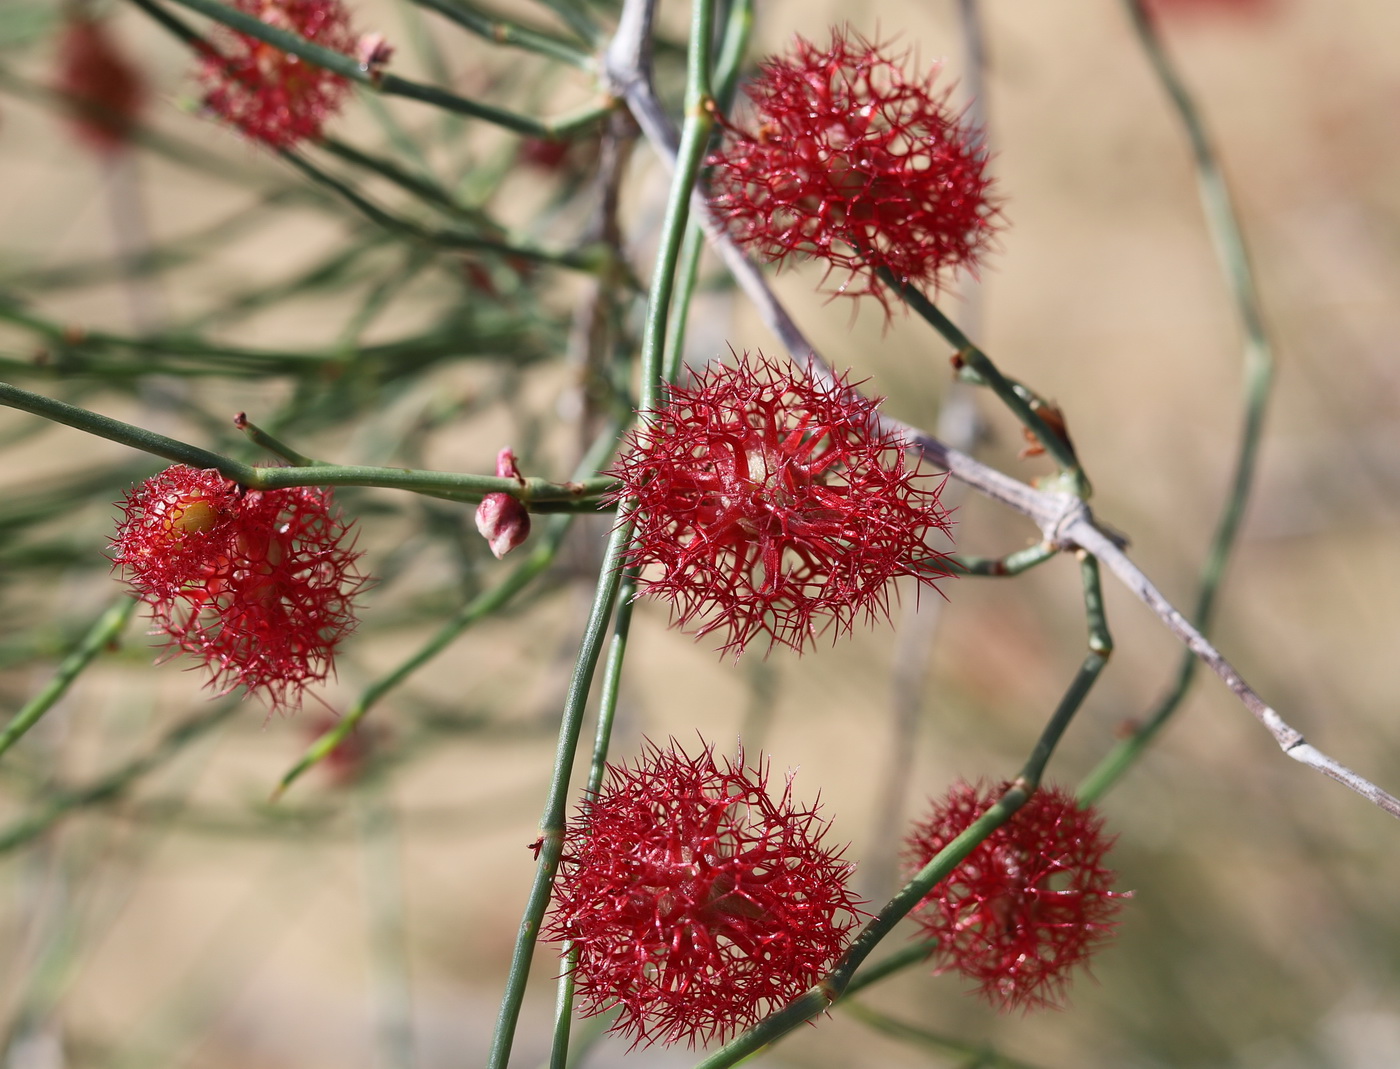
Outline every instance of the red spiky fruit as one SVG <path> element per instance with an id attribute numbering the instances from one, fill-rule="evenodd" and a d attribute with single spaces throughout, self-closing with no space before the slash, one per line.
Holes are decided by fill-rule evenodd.
<path id="1" fill-rule="evenodd" d="M 323 681 L 332 673 L 335 650 L 356 624 L 352 600 L 366 580 L 357 571 L 348 527 L 332 509 L 329 489 L 303 487 L 245 492 L 217 472 L 177 465 L 147 480 L 126 496 L 111 555 L 135 593 L 151 607 L 154 633 L 166 635 L 172 649 L 202 659 L 211 672 L 210 685 L 224 694 L 238 687 L 263 696 L 274 711 L 295 708 L 308 685 Z"/>
<path id="2" fill-rule="evenodd" d="M 977 983 L 979 992 L 998 1009 L 1033 1008 L 1062 1004 L 1070 972 L 1084 963 L 1112 934 L 1125 894 L 1111 890 L 1115 875 L 1103 862 L 1114 838 L 1104 834 L 1102 819 L 1061 789 L 1042 788 L 985 840 L 910 914 L 931 941 L 941 970 L 955 970 Z M 906 859 L 912 875 L 964 831 L 1005 792 L 1007 784 L 987 790 L 958 782 L 906 839 Z"/>
<path id="3" fill-rule="evenodd" d="M 754 115 L 750 127 L 727 123 L 719 150 L 709 159 L 711 202 L 737 240 L 771 263 L 805 255 L 824 260 L 838 277 L 837 294 L 876 296 L 888 310 L 888 292 L 877 271 L 885 268 L 903 284 L 937 289 L 942 273 L 958 267 L 974 271 L 996 231 L 998 214 L 980 131 L 968 127 L 948 103 L 948 92 L 934 89 L 937 67 L 925 75 L 906 74 L 904 59 L 854 34 L 836 29 L 825 50 L 798 36 L 789 55 L 767 59 L 747 91 Z"/>
<path id="4" fill-rule="evenodd" d="M 633 536 L 626 553 L 626 563 L 641 570 L 640 591 L 671 601 L 674 621 L 703 635 L 715 632 L 736 657 L 755 638 L 802 651 L 821 630 L 849 631 L 857 619 L 887 617 L 892 581 L 908 575 L 924 586 L 947 574 L 929 537 L 949 532 L 949 516 L 938 500 L 943 483 L 906 462 L 902 440 L 880 429 L 875 413 L 881 400 L 861 397 L 845 379 L 826 381 L 747 353 L 734 364 L 716 364 L 695 374 L 692 386 L 669 386 L 666 403 L 630 434 L 611 473 L 621 482 L 614 500 L 635 502 Z"/>
<path id="5" fill-rule="evenodd" d="M 205 56 L 199 75 L 206 88 L 204 108 L 241 131 L 245 136 L 274 148 L 289 148 L 304 140 L 319 138 L 325 122 L 340 110 L 350 89 L 348 79 L 250 36 L 228 28 L 216 37 L 214 53 Z M 349 16 L 341 0 L 231 0 L 234 7 L 272 26 L 289 30 L 324 48 L 355 56 L 360 43 L 350 25 Z"/>
<path id="6" fill-rule="evenodd" d="M 769 794 L 766 761 L 746 767 L 742 750 L 735 761 L 716 760 L 710 747 L 691 757 L 672 744 L 665 750 L 650 744 L 635 765 L 610 765 L 604 786 L 568 827 L 545 937 L 570 944 L 578 956 L 573 975 L 583 1016 L 619 1009 L 613 1029 L 639 1043 L 702 1043 L 725 1039 L 790 1001 L 824 976 L 843 949 L 860 913 L 859 900 L 845 887 L 851 868 L 836 849 L 821 843 L 828 827 L 816 810 L 794 801 L 790 775 L 778 799 Z"/>

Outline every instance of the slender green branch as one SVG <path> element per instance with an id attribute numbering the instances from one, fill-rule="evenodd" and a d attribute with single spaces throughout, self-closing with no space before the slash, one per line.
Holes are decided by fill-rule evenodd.
<path id="1" fill-rule="evenodd" d="M 555 763 L 541 824 L 542 849 L 518 934 L 486 1069 L 506 1069 L 524 996 L 532 958 L 562 852 L 570 780 L 584 709 L 602 647 L 603 634 L 621 581 L 622 554 L 632 535 L 631 505 L 625 502 L 604 554 L 602 569 L 562 715 Z M 649 302 L 641 346 L 640 409 L 643 413 L 654 411 L 661 390 L 667 315 L 672 296 L 690 201 L 713 120 L 709 107 L 709 79 L 714 0 L 693 0 L 687 67 L 686 110 L 678 162 L 674 172 L 649 291 Z"/>
<path id="2" fill-rule="evenodd" d="M 327 757 L 346 740 L 364 718 L 386 695 L 400 686 L 419 669 L 443 652 L 467 630 L 483 619 L 501 610 L 553 563 L 563 536 L 572 520 L 571 516 L 553 517 L 540 544 L 497 586 L 470 601 L 426 643 L 394 669 L 365 688 L 352 706 L 334 725 L 315 740 L 293 767 L 284 774 L 271 798 L 276 802 L 304 774 Z"/>
<path id="3" fill-rule="evenodd" d="M 552 1034 L 549 1064 L 550 1069 L 567 1069 L 572 1054 L 570 1043 L 578 949 L 571 940 L 563 945 L 561 957 L 561 972 L 558 980 L 555 1009 L 555 1022 Z"/>
<path id="4" fill-rule="evenodd" d="M 604 666 L 598 705 L 597 722 L 589 773 L 583 796 L 586 803 L 597 797 L 604 775 L 621 684 L 621 672 L 625 657 L 637 582 L 635 572 L 626 571 L 616 597 L 617 607 L 613 623 L 613 636 Z M 551 1069 L 566 1069 L 569 1057 L 569 1036 L 572 1022 L 577 950 L 571 942 L 563 947 L 563 966 L 558 981 L 555 1018 L 550 1065 Z"/>
<path id="5" fill-rule="evenodd" d="M 587 71 L 595 67 L 594 57 L 588 52 L 565 40 L 542 31 L 511 22 L 484 11 L 465 0 L 412 0 L 415 4 L 437 12 L 469 31 L 493 43 L 510 46 L 534 52 Z"/>
<path id="6" fill-rule="evenodd" d="M 9 365 L 15 373 L 65 377 L 88 372 L 108 380 L 139 377 L 155 371 L 186 376 L 233 376 L 304 375 L 307 371 L 370 368 L 383 381 L 415 372 L 434 360 L 473 354 L 498 358 L 502 348 L 510 348 L 517 366 L 542 356 L 544 347 L 528 325 L 493 326 L 488 312 L 480 322 L 471 321 L 472 333 L 464 336 L 459 314 L 424 333 L 349 350 L 337 345 L 317 351 L 254 349 L 205 342 L 185 333 L 135 337 L 50 321 L 12 304 L 5 304 L 0 294 L 0 319 L 37 335 L 42 343 L 37 351 L 7 362 L 0 356 L 0 366 Z M 352 248 L 296 280 L 254 292 L 204 316 L 205 320 L 257 308 L 296 290 L 309 290 L 343 278 L 352 260 L 362 254 L 371 243 L 362 248 Z"/>
<path id="7" fill-rule="evenodd" d="M 1068 488 L 1083 498 L 1089 495 L 1089 484 L 1068 441 L 1049 426 L 1033 406 L 1024 388 L 1006 378 L 979 347 L 972 342 L 931 300 L 915 287 L 903 283 L 887 268 L 877 268 L 879 277 L 894 289 L 906 304 L 955 347 L 959 361 L 987 386 L 1034 436 L 1070 480 Z"/>
<path id="8" fill-rule="evenodd" d="M 614 485 L 613 479 L 601 476 L 560 484 L 536 477 L 516 479 L 422 470 L 325 464 L 314 462 L 309 466 L 273 468 L 255 467 L 163 435 L 0 382 L 0 404 L 19 409 L 139 450 L 202 469 L 213 468 L 249 489 L 266 490 L 298 486 L 367 486 L 399 489 L 431 494 L 449 494 L 461 501 L 477 501 L 490 493 L 506 493 L 517 498 L 534 511 L 563 511 L 596 508 L 597 499 Z"/>
<path id="9" fill-rule="evenodd" d="M 80 673 L 105 649 L 115 642 L 130 619 L 139 603 L 136 599 L 124 595 L 100 615 L 77 645 L 61 663 L 52 679 L 27 703 L 14 716 L 0 733 L 0 755 L 2 755 L 36 724 L 67 690 Z"/>
<path id="10" fill-rule="evenodd" d="M 588 777 L 583 796 L 587 801 L 595 798 L 602 784 L 621 685 L 621 672 L 626 653 L 638 577 L 633 570 L 624 572 L 617 596 L 618 606 L 613 625 L 613 637 L 605 663 L 599 699 L 595 740 Z"/>
<path id="11" fill-rule="evenodd" d="M 1217 596 L 1238 534 L 1253 483 L 1274 370 L 1274 359 L 1246 244 L 1235 207 L 1199 110 L 1176 70 L 1140 0 L 1125 0 L 1138 38 L 1183 125 L 1191 147 L 1204 213 L 1245 333 L 1244 370 L 1244 416 L 1231 484 L 1200 574 L 1196 602 L 1190 619 L 1202 635 L 1210 635 Z M 1183 652 L 1173 682 L 1150 714 L 1094 768 L 1079 787 L 1078 796 L 1085 802 L 1093 802 L 1111 788 L 1141 755 L 1177 710 L 1189 691 L 1201 662 L 1189 648 Z"/>
<path id="12" fill-rule="evenodd" d="M 961 554 L 949 554 L 933 562 L 947 567 L 951 574 L 985 577 L 1008 577 L 1018 575 L 1058 555 L 1060 549 L 1048 541 L 1040 543 L 998 558 L 979 557 Z"/>
<path id="13" fill-rule="evenodd" d="M 325 151 L 348 163 L 376 174 L 427 203 L 450 213 L 469 217 L 478 222 L 486 221 L 456 201 L 442 186 L 428 178 L 406 171 L 392 159 L 362 150 L 335 137 L 323 136 L 318 145 Z"/>
<path id="14" fill-rule="evenodd" d="M 281 50 L 383 94 L 401 96 L 437 106 L 443 109 L 483 120 L 528 136 L 544 137 L 557 136 L 597 123 L 612 107 L 611 102 L 589 108 L 570 116 L 551 121 L 537 120 L 465 98 L 442 88 L 412 81 L 393 74 L 372 71 L 353 57 L 314 43 L 297 34 L 216 0 L 174 0 L 174 2 Z"/>
<path id="15" fill-rule="evenodd" d="M 142 10 L 162 27 L 187 45 L 202 53 L 211 54 L 214 50 L 208 40 L 181 19 L 168 11 L 154 0 L 129 0 L 132 4 Z"/>
<path id="16" fill-rule="evenodd" d="M 571 775 L 585 708 L 619 582 L 622 553 L 631 536 L 632 524 L 628 518 L 612 531 L 606 547 L 599 581 L 584 632 L 563 712 L 552 776 L 541 821 L 542 841 L 535 874 L 518 933 L 487 1064 L 488 1069 L 506 1069 L 529 976 L 531 962 L 562 851 Z"/>
<path id="17" fill-rule="evenodd" d="M 666 381 L 673 382 L 678 379 L 683 364 L 686 332 L 691 301 L 698 281 L 700 260 L 706 241 L 703 229 L 696 220 L 688 218 L 680 261 L 674 310 L 668 327 L 664 376 Z M 714 73 L 716 106 L 722 114 L 729 109 L 737 90 L 738 78 L 753 26 L 753 0 L 735 0 L 729 10 L 723 38 Z"/>
<path id="18" fill-rule="evenodd" d="M 215 468 L 228 477 L 245 485 L 256 476 L 256 468 L 178 440 L 59 401 L 26 391 L 8 383 L 0 382 L 0 403 L 88 433 L 168 459 L 202 469 Z"/>
<path id="19" fill-rule="evenodd" d="M 979 1044 L 938 1033 L 920 1025 L 911 1025 L 853 1001 L 848 996 L 841 1004 L 844 1011 L 876 1031 L 891 1038 L 923 1047 L 938 1053 L 951 1055 L 967 1060 L 967 1064 L 982 1069 L 1035 1069 L 1028 1064 L 1001 1054 L 988 1044 Z"/>
<path id="20" fill-rule="evenodd" d="M 713 99 L 710 88 L 713 12 L 713 0 L 693 0 L 685 100 L 685 115 L 668 204 L 662 227 L 660 248 L 651 285 L 647 319 L 642 338 L 642 377 L 639 407 L 642 412 L 651 412 L 659 405 L 662 380 L 667 370 L 665 361 L 667 326 L 677 292 L 677 277 L 689 215 L 691 198 L 714 124 Z"/>
<path id="21" fill-rule="evenodd" d="M 354 187 L 322 169 L 302 154 L 289 150 L 279 150 L 279 155 L 313 181 L 333 191 L 372 222 L 388 231 L 440 248 L 487 250 L 510 256 L 595 273 L 615 254 L 601 245 L 574 251 L 545 250 L 525 240 L 472 233 L 462 230 L 425 227 L 387 211 L 361 195 Z"/>
<path id="22" fill-rule="evenodd" d="M 245 434 L 252 443 L 293 465 L 303 467 L 320 466 L 318 462 L 299 453 L 259 427 L 247 418 L 245 413 L 240 412 L 235 416 L 234 425 Z"/>
<path id="23" fill-rule="evenodd" d="M 935 940 L 921 940 L 909 944 L 877 963 L 861 969 L 852 979 L 843 996 L 849 998 L 865 988 L 899 973 L 912 966 L 928 960 L 939 945 Z"/>

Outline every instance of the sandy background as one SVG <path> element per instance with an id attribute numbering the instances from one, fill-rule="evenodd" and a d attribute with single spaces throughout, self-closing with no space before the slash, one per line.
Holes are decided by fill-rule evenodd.
<path id="1" fill-rule="evenodd" d="M 563 574 L 532 600 L 466 635 L 372 714 L 383 766 L 357 789 L 312 774 L 275 808 L 264 801 L 325 713 L 268 721 L 252 701 L 111 804 L 82 813 L 0 860 L 0 1011 L 7 1069 L 105 1066 L 270 1069 L 481 1064 L 523 896 L 584 588 Z M 1218 621 L 1220 647 L 1311 741 L 1394 791 L 1399 784 L 1400 627 L 1400 117 L 1399 8 L 1382 0 L 1281 0 L 1262 17 L 1174 21 L 1167 36 L 1214 130 L 1253 248 L 1280 368 L 1258 485 Z M 1123 887 L 1135 890 L 1117 944 L 1101 953 L 1063 1012 L 999 1017 L 965 994 L 959 979 L 913 971 L 866 996 L 889 1013 L 1040 1066 L 1389 1067 L 1400 1061 L 1400 828 L 1353 795 L 1288 761 L 1219 684 L 1205 678 L 1153 752 L 1105 801 Z M 1064 406 L 1102 517 L 1131 536 L 1135 560 L 1184 606 L 1229 474 L 1240 405 L 1240 335 L 1204 229 L 1183 140 L 1115 3 L 1022 4 L 987 2 L 988 110 L 1007 225 L 975 297 L 950 300 L 1002 367 Z M 1083 652 L 1075 565 L 1066 559 L 1018 580 L 950 582 L 936 629 L 907 617 L 810 654 L 724 664 L 646 604 L 637 612 L 614 754 L 631 757 L 643 736 L 759 745 L 833 821 L 872 898 L 893 887 L 882 863 L 900 830 L 877 817 L 877 796 L 896 747 L 913 753 L 907 817 L 955 777 L 1003 777 L 1018 767 Z M 566 474 L 574 437 L 563 331 L 579 282 L 545 274 L 539 335 L 497 360 L 456 359 L 380 388 L 373 370 L 352 371 L 288 437 L 325 459 L 486 471 L 503 441 L 518 444 L 534 473 Z M 101 562 L 115 499 L 151 465 L 118 446 L 0 412 L 1 490 L 12 503 L 91 471 L 107 479 L 42 525 L 1 542 L 0 709 L 15 709 L 48 679 L 65 645 L 119 592 Z M 0 107 L 0 288 L 55 321 L 132 332 L 129 286 L 37 287 L 36 272 L 112 254 L 105 179 L 43 101 L 10 86 Z M 505 574 L 464 531 L 469 511 L 371 490 L 341 497 L 358 514 L 367 569 L 382 577 L 324 703 L 336 710 L 419 646 L 469 594 Z M 19 822 L 62 787 L 87 784 L 154 746 L 175 723 L 210 709 L 197 674 L 157 667 L 136 623 L 120 652 L 83 677 L 39 729 L 0 764 L 0 814 Z M 151 73 L 150 126 L 224 160 L 225 180 L 143 154 L 136 175 L 154 243 L 197 232 L 299 181 L 289 169 L 193 114 L 187 57 L 134 11 L 117 6 L 116 30 Z M 865 375 L 896 416 L 931 426 L 948 384 L 947 347 L 919 322 L 813 298 L 814 269 L 793 269 L 776 283 L 832 363 Z M 290 202 L 162 278 L 152 291 L 163 322 L 185 325 L 236 295 L 293 275 L 360 230 L 344 214 Z M 239 449 L 226 418 L 274 411 L 290 396 L 286 380 L 162 380 L 142 391 L 104 389 L 91 376 L 24 373 L 19 383 L 218 448 Z M 1178 650 L 1158 622 L 1109 582 L 1116 656 L 1050 768 L 1049 779 L 1072 786 L 1166 685 Z M 845 19 L 961 71 L 956 5 L 888 3 L 760 4 L 756 54 Z M 211 328 L 231 344 L 325 348 L 377 283 L 406 268 L 388 245 L 357 261 L 346 284 Z M 460 91 L 559 113 L 589 99 L 583 76 L 540 82 L 537 63 L 502 54 L 426 15 Z M 840 1012 L 765 1055 L 771 1066 L 973 1065 L 881 1038 Z M 397 101 L 392 108 L 440 169 L 484 186 L 513 149 L 503 134 L 470 135 L 451 149 L 435 114 Z M 449 263 L 413 278 L 362 335 L 370 343 L 416 331 L 459 297 Z M 546 239 L 582 226 L 577 209 L 553 210 L 546 180 L 530 175 L 491 195 L 490 210 Z M 690 352 L 776 347 L 737 299 L 707 294 Z M 958 510 L 958 547 L 987 555 L 1021 548 L 1034 532 L 1000 509 L 969 499 Z M 642 260 L 664 188 L 644 150 L 625 183 L 624 225 Z M 514 1064 L 544 1057 L 554 961 L 541 952 Z M 27 30 L 9 37 L 0 64 L 30 85 L 50 80 L 53 35 Z M 357 20 L 404 42 L 395 69 L 421 73 L 404 6 L 365 3 Z M 990 405 L 982 456 L 1024 478 L 1044 469 L 1015 459 L 1020 433 Z M 922 712 L 913 741 L 897 738 L 890 709 L 895 664 L 915 673 Z M 698 1056 L 603 1043 L 590 1065 L 684 1066 Z M 353 102 L 334 131 L 355 144 L 391 151 L 366 105 Z M 33 335 L 0 324 L 0 356 L 32 358 Z M 72 551 L 43 567 L 18 551 L 38 543 Z M 412 1057 L 393 1038 L 410 1022 Z M 601 526 L 572 551 L 586 558 Z"/>

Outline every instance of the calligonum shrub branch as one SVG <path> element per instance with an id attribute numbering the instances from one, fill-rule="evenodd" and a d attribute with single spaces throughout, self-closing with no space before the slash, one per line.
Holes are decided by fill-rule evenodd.
<path id="1" fill-rule="evenodd" d="M 1399 819 L 1400 800 L 1309 745 L 1241 679 L 1238 673 L 1159 591 L 1095 521 L 1086 503 L 1072 495 L 1035 489 L 943 444 L 935 436 L 880 414 L 882 425 L 903 432 L 911 448 L 918 449 L 930 466 L 942 468 L 979 492 L 1032 518 L 1048 540 L 1064 549 L 1081 548 L 1100 557 L 1116 577 L 1220 677 L 1271 733 L 1289 756 L 1342 783 Z M 676 139 L 673 127 L 649 80 L 645 34 L 654 0 L 625 0 L 618 33 L 605 56 L 605 74 L 611 89 L 626 101 L 650 145 L 664 163 L 674 162 Z M 730 238 L 722 222 L 715 217 L 701 190 L 692 196 L 692 210 L 703 225 L 712 246 L 766 324 L 778 337 L 795 361 L 819 375 L 832 376 L 828 366 L 771 289 L 760 268 Z"/>

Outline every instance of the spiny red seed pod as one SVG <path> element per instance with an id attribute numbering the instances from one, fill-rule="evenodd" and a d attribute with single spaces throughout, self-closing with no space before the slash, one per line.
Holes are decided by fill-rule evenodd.
<path id="1" fill-rule="evenodd" d="M 126 147 L 136 126 L 140 110 L 146 96 L 146 87 L 140 71 L 122 52 L 108 30 L 105 21 L 94 18 L 78 7 L 69 14 L 59 41 L 56 87 L 67 99 L 72 127 L 80 140 L 99 153 L 110 155 Z"/>
<path id="2" fill-rule="evenodd" d="M 629 435 L 619 460 L 609 473 L 622 483 L 613 499 L 636 502 L 634 535 L 626 552 L 626 564 L 641 569 L 641 592 L 671 600 L 674 621 L 702 636 L 715 631 L 735 657 L 758 635 L 801 652 L 820 630 L 849 631 L 858 617 L 887 617 L 891 581 L 909 575 L 926 585 L 947 574 L 927 540 L 933 532 L 949 533 L 949 515 L 939 502 L 942 483 L 907 464 L 900 439 L 880 431 L 875 414 L 881 399 L 863 398 L 843 379 L 827 382 L 746 354 L 734 365 L 716 364 L 696 374 L 692 387 L 669 386 L 667 403 Z"/>
<path id="3" fill-rule="evenodd" d="M 475 519 L 479 533 L 486 539 L 493 555 L 500 559 L 524 542 L 530 533 L 531 525 L 529 513 L 519 500 L 507 493 L 491 493 L 484 497 L 477 509 Z M 496 475 L 502 478 L 512 478 L 523 483 L 513 452 L 508 448 L 503 448 L 497 456 Z"/>
<path id="4" fill-rule="evenodd" d="M 825 51 L 798 36 L 790 56 L 765 60 L 747 93 L 755 113 L 752 130 L 726 124 L 721 148 L 709 159 L 711 200 L 737 240 L 771 263 L 799 254 L 826 260 L 832 270 L 845 273 L 835 292 L 855 296 L 874 294 L 888 310 L 888 293 L 875 271 L 884 267 L 904 283 L 937 289 L 941 272 L 958 266 L 974 272 L 995 231 L 997 211 L 979 132 L 966 126 L 948 104 L 948 92 L 932 88 L 937 69 L 922 77 L 909 77 L 898 58 L 858 36 L 836 29 Z"/>
<path id="5" fill-rule="evenodd" d="M 219 35 L 216 54 L 205 56 L 200 76 L 206 87 L 204 107 L 253 139 L 276 148 L 288 148 L 306 139 L 319 138 L 325 121 L 341 109 L 350 87 L 345 78 L 248 35 L 230 30 Z M 293 32 L 322 47 L 355 56 L 359 43 L 341 0 L 232 0 L 233 6 L 273 26 Z"/>
<path id="6" fill-rule="evenodd" d="M 353 565 L 359 555 L 346 542 L 349 529 L 331 509 L 330 490 L 308 487 L 242 492 L 218 472 L 177 465 L 147 480 L 128 495 L 113 544 L 112 558 L 139 597 L 151 606 L 154 632 L 168 636 L 171 648 L 201 658 L 213 673 L 209 684 L 224 694 L 238 687 L 262 694 L 274 711 L 295 708 L 307 686 L 330 676 L 336 648 L 355 626 L 352 598 L 365 581 Z"/>
<path id="7" fill-rule="evenodd" d="M 940 969 L 954 969 L 978 983 L 981 994 L 998 1009 L 1029 1009 L 1062 1004 L 1070 972 L 1111 937 L 1125 893 L 1112 891 L 1114 873 L 1103 865 L 1114 839 L 1104 834 L 1102 819 L 1060 789 L 1042 788 L 1005 824 L 994 831 L 910 915 L 922 926 L 924 937 L 936 941 Z M 912 875 L 965 830 L 1005 792 L 1007 785 L 985 790 L 958 782 L 923 822 L 917 824 L 906 841 L 906 859 Z"/>
<path id="8" fill-rule="evenodd" d="M 734 762 L 715 760 L 711 747 L 692 758 L 672 743 L 666 751 L 650 744 L 634 766 L 609 766 L 605 786 L 568 827 L 545 938 L 569 942 L 578 954 L 574 975 L 582 1015 L 592 1016 L 616 1007 L 621 1011 L 611 1030 L 633 1038 L 635 1044 L 721 1041 L 790 1001 L 824 976 L 839 955 L 860 913 L 860 901 L 845 886 L 852 867 L 840 859 L 840 850 L 821 845 L 828 825 L 793 799 L 790 775 L 778 800 L 768 794 L 766 762 L 745 768 L 742 750 Z"/>

